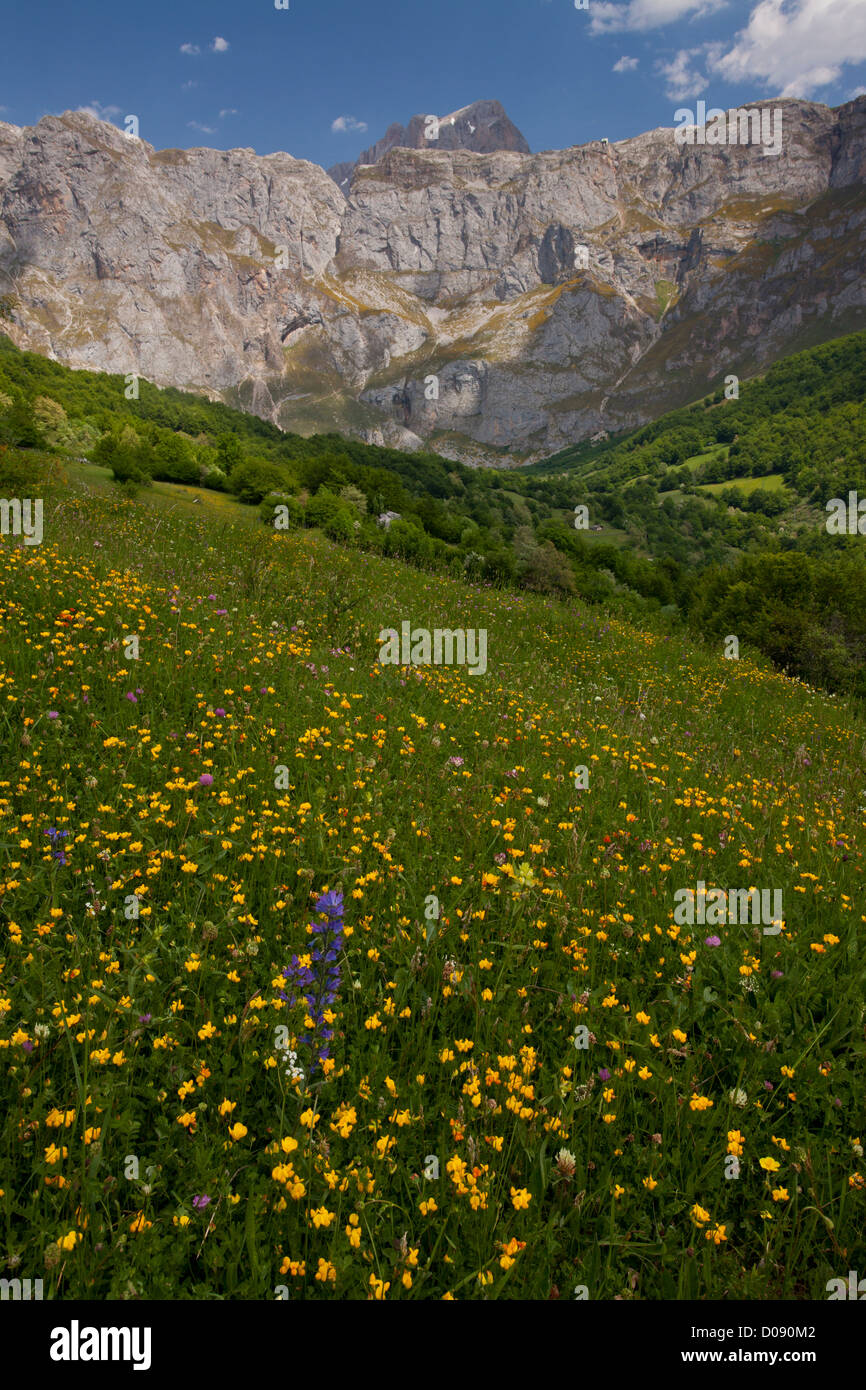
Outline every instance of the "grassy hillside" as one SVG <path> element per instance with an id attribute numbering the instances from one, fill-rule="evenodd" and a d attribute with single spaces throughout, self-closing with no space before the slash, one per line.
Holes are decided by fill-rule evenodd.
<path id="1" fill-rule="evenodd" d="M 474 585 L 301 530 L 283 536 L 261 526 L 255 511 L 159 485 L 133 500 L 70 473 L 43 478 L 44 539 L 38 547 L 0 538 L 0 1049 L 0 1203 L 7 1270 L 43 1270 L 52 1298 L 824 1299 L 827 1280 L 864 1266 L 864 1169 L 863 717 L 854 706 L 687 637 L 640 630 L 583 603 Z M 381 665 L 380 631 L 411 625 L 487 630 L 487 668 Z M 678 924 L 675 894 L 699 886 L 781 891 L 782 929 Z M 327 889 L 331 928 L 315 910 Z M 288 982 L 308 968 L 318 984 Z"/>
<path id="2" fill-rule="evenodd" d="M 789 358 L 755 381 L 739 383 L 736 399 L 718 393 L 621 440 L 564 452 L 541 469 L 502 472 L 469 468 L 435 456 L 375 448 L 335 435 L 300 438 L 222 405 L 138 382 L 139 398 L 127 401 L 125 379 L 70 371 L 0 340 L 0 450 L 23 448 L 70 460 L 86 458 L 107 468 L 131 496 L 159 482 L 203 487 L 262 507 L 262 522 L 272 526 L 280 505 L 282 525 L 318 530 L 342 544 L 476 581 L 589 600 L 644 623 L 688 624 L 694 633 L 721 639 L 733 635 L 790 673 L 829 690 L 866 695 L 866 562 L 861 535 L 828 535 L 827 503 L 866 486 L 866 334 L 857 334 Z M 0 458 L 0 486 L 19 487 L 13 453 Z M 386 510 L 398 518 L 385 528 L 377 520 Z"/>

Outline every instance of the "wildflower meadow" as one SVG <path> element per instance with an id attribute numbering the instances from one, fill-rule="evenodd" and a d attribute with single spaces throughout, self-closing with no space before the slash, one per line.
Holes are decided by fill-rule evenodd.
<path id="1" fill-rule="evenodd" d="M 43 542 L 0 541 L 0 1206 L 6 1274 L 43 1278 L 46 1298 L 216 1300 L 825 1299 L 828 1281 L 866 1267 L 864 860 L 866 723 L 858 706 L 649 620 L 642 631 L 598 606 L 470 584 L 336 544 L 311 531 L 275 532 L 252 509 L 167 488 L 135 501 L 74 478 L 45 492 Z M 486 633 L 486 670 L 429 662 L 382 664 L 380 634 L 403 624 Z M 678 895 L 698 887 L 765 891 L 784 908 L 773 925 L 677 919 Z"/>

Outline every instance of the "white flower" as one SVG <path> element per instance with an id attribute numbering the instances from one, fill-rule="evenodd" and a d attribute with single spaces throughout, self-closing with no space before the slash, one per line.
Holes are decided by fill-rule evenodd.
<path id="1" fill-rule="evenodd" d="M 556 1159 L 556 1166 L 561 1176 L 566 1177 L 570 1177 L 574 1174 L 576 1166 L 576 1159 L 574 1154 L 566 1148 L 562 1148 L 557 1154 Z"/>
<path id="2" fill-rule="evenodd" d="M 48 1037 L 50 1033 L 50 1026 L 45 1024 L 36 1024 L 34 1027 L 34 1032 L 39 1039 L 44 1039 Z"/>
<path id="3" fill-rule="evenodd" d="M 285 1069 L 286 1075 L 292 1080 L 304 1080 L 304 1072 L 302 1068 L 297 1065 L 297 1053 L 289 1049 L 287 1043 L 278 1044 L 278 1049 L 286 1052 Z"/>
<path id="4" fill-rule="evenodd" d="M 746 1092 L 739 1088 L 729 1092 L 729 1098 L 733 1104 L 743 1109 L 748 1103 L 748 1097 Z"/>

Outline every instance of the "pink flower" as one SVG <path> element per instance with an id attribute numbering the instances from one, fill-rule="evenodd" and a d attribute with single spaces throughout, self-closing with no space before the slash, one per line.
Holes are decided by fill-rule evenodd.
<path id="1" fill-rule="evenodd" d="M 713 935 L 706 938 L 705 940 L 705 944 L 710 947 L 716 947 L 721 945 L 721 939 L 717 936 Z"/>
<path id="2" fill-rule="evenodd" d="M 208 787 L 212 785 L 214 780 L 212 775 L 204 772 L 199 779 L 199 783 L 201 786 Z"/>

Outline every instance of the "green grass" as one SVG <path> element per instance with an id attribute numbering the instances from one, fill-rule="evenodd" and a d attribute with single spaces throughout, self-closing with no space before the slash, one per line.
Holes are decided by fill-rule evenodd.
<path id="1" fill-rule="evenodd" d="M 692 456 L 684 461 L 682 465 L 693 471 L 705 463 L 723 458 L 727 458 L 728 450 L 726 446 L 718 446 Z"/>
<path id="2" fill-rule="evenodd" d="M 655 288 L 658 313 L 658 318 L 663 317 L 667 310 L 679 295 L 676 283 L 665 280 L 655 281 Z"/>
<path id="3" fill-rule="evenodd" d="M 785 485 L 784 477 L 780 472 L 759 477 L 737 478 L 728 480 L 724 482 L 697 485 L 701 491 L 716 495 L 730 488 L 734 488 L 741 493 L 747 496 L 758 490 L 763 490 L 769 492 L 781 491 Z"/>
<path id="4" fill-rule="evenodd" d="M 584 1286 L 591 1299 L 824 1299 L 827 1280 L 863 1266 L 864 1242 L 863 717 L 850 705 L 775 674 L 763 663 L 633 627 L 582 606 L 475 587 L 330 544 L 312 531 L 277 537 L 210 497 L 200 507 L 162 487 L 134 503 L 72 474 L 63 490 L 46 493 L 43 545 L 0 539 L 0 855 L 0 1191 L 6 1273 L 44 1274 L 50 1298 L 299 1299 L 549 1299 Z M 344 893 L 346 934 L 328 1075 L 311 1074 L 303 1012 L 280 999 L 283 969 L 310 945 L 315 900 L 325 888 Z M 674 892 L 698 884 L 783 891 L 784 930 L 676 925 Z M 415 626 L 486 629 L 489 668 L 381 666 L 378 635 L 407 619 Z M 286 1075 L 280 1027 L 298 1056 L 304 1083 Z M 577 766 L 588 768 L 588 790 L 575 789 Z"/>

